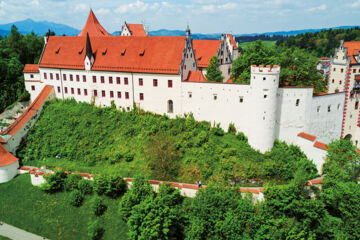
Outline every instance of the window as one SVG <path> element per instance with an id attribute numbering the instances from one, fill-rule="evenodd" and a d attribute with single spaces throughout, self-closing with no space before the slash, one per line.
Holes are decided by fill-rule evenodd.
<path id="1" fill-rule="evenodd" d="M 50 73 L 50 80 L 53 80 L 53 73 Z"/>
<path id="2" fill-rule="evenodd" d="M 263 77 L 263 80 L 266 80 L 266 77 Z"/>
<path id="3" fill-rule="evenodd" d="M 217 100 L 217 94 L 213 94 L 213 99 L 216 100 Z"/>
<path id="4" fill-rule="evenodd" d="M 128 78 L 125 77 L 124 80 L 124 84 L 127 85 L 128 85 Z"/>
<path id="5" fill-rule="evenodd" d="M 71 94 L 74 94 L 74 88 L 71 88 Z"/>
<path id="6" fill-rule="evenodd" d="M 101 76 L 101 83 L 104 84 L 106 82 L 104 80 L 104 76 Z"/>
<path id="7" fill-rule="evenodd" d="M 98 90 L 94 90 L 94 96 L 97 97 L 98 96 L 97 91 Z"/>
<path id="8" fill-rule="evenodd" d="M 320 106 L 317 107 L 317 111 L 319 114 L 320 110 Z"/>
<path id="9" fill-rule="evenodd" d="M 336 71 L 336 68 L 333 68 L 333 71 Z"/>
<path id="10" fill-rule="evenodd" d="M 341 79 L 339 82 L 340 86 L 342 83 Z"/>
<path id="11" fill-rule="evenodd" d="M 109 77 L 109 84 L 113 84 L 113 78 L 111 77 Z"/>
<path id="12" fill-rule="evenodd" d="M 334 83 L 334 79 L 332 79 L 332 83 Z"/>
<path id="13" fill-rule="evenodd" d="M 96 83 L 96 76 L 93 76 L 93 83 Z"/>
<path id="14" fill-rule="evenodd" d="M 66 75 L 67 74 L 63 74 L 63 80 L 66 81 L 67 80 Z"/>
<path id="15" fill-rule="evenodd" d="M 142 93 L 138 94 L 140 95 L 139 98 L 140 96 L 140 101 L 143 101 L 144 99 L 144 94 Z"/>
<path id="16" fill-rule="evenodd" d="M 328 108 L 328 112 L 332 111 L 331 110 L 331 105 L 329 105 Z"/>
<path id="17" fill-rule="evenodd" d="M 77 94 L 80 95 L 81 95 L 81 89 L 79 87 L 77 90 Z"/>
<path id="18" fill-rule="evenodd" d="M 296 102 L 296 106 L 299 106 L 300 100 L 301 99 L 297 99 Z"/>
<path id="19" fill-rule="evenodd" d="M 168 88 L 172 88 L 173 84 L 172 85 L 172 80 L 168 80 Z"/>
<path id="20" fill-rule="evenodd" d="M 34 78 L 34 75 L 32 74 L 30 74 L 30 78 Z"/>
<path id="21" fill-rule="evenodd" d="M 57 72 L 56 76 L 56 80 L 59 80 L 59 74 Z"/>
<path id="22" fill-rule="evenodd" d="M 59 94 L 61 90 L 59 86 L 57 87 L 57 91 Z"/>
<path id="23" fill-rule="evenodd" d="M 139 78 L 139 86 L 143 86 L 143 79 L 141 78 Z"/>
<path id="24" fill-rule="evenodd" d="M 105 97 L 106 96 L 105 91 L 106 90 L 102 90 L 102 97 Z"/>
<path id="25" fill-rule="evenodd" d="M 240 96 L 239 98 L 239 102 L 242 103 L 243 103 L 243 96 Z"/>
<path id="26" fill-rule="evenodd" d="M 73 81 L 73 76 L 74 75 L 70 74 L 70 81 Z"/>
<path id="27" fill-rule="evenodd" d="M 119 90 L 117 93 L 117 96 L 120 100 L 121 96 L 121 92 Z"/>
<path id="28" fill-rule="evenodd" d="M 356 73 L 356 69 L 353 69 L 353 73 Z"/>
<path id="29" fill-rule="evenodd" d="M 341 73 L 343 73 L 344 69 L 342 67 L 341 69 Z"/>
<path id="30" fill-rule="evenodd" d="M 44 73 L 44 78 L 46 81 L 47 77 L 47 73 Z"/>
<path id="31" fill-rule="evenodd" d="M 79 82 L 80 80 L 80 76 L 78 75 L 76 75 L 76 81 Z"/>
<path id="32" fill-rule="evenodd" d="M 64 89 L 65 94 L 69 93 L 68 92 L 68 90 L 66 86 Z"/>
<path id="33" fill-rule="evenodd" d="M 264 95 L 264 99 L 268 98 L 267 97 L 267 95 Z"/>
<path id="34" fill-rule="evenodd" d="M 129 99 L 129 92 L 125 92 L 125 99 Z"/>
<path id="35" fill-rule="evenodd" d="M 192 98 L 192 92 L 188 92 L 188 97 L 191 98 Z"/>
<path id="36" fill-rule="evenodd" d="M 32 92 L 33 91 L 35 91 L 35 86 L 33 84 L 31 87 Z"/>
<path id="37" fill-rule="evenodd" d="M 355 104 L 355 110 L 358 109 L 359 105 L 359 101 L 356 101 Z"/>
<path id="38" fill-rule="evenodd" d="M 86 82 L 86 75 L 83 75 L 83 82 Z"/>
<path id="39" fill-rule="evenodd" d="M 341 106 L 342 105 L 338 104 L 337 109 L 339 110 Z"/>
<path id="40" fill-rule="evenodd" d="M 114 92 L 112 91 L 110 91 L 110 98 L 114 98 Z"/>
<path id="41" fill-rule="evenodd" d="M 87 90 L 88 89 L 84 89 L 84 95 L 87 96 L 88 95 Z"/>
<path id="42" fill-rule="evenodd" d="M 170 113 L 173 113 L 173 101 L 172 100 L 168 100 L 168 111 L 166 112 Z"/>
<path id="43" fill-rule="evenodd" d="M 153 86 L 156 87 L 158 86 L 158 80 L 157 79 L 153 79 Z"/>
<path id="44" fill-rule="evenodd" d="M 120 79 L 120 77 L 116 77 L 116 82 L 117 84 L 121 84 Z"/>

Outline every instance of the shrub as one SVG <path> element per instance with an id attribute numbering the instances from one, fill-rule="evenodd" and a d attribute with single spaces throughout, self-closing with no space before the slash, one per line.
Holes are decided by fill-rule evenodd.
<path id="1" fill-rule="evenodd" d="M 209 137 L 206 131 L 202 130 L 198 135 L 195 140 L 195 145 L 199 147 L 201 146 L 209 140 Z"/>
<path id="2" fill-rule="evenodd" d="M 77 189 L 78 189 L 78 185 L 79 181 L 80 181 L 84 178 L 80 175 L 76 174 L 70 174 L 65 181 L 65 187 L 64 185 L 65 190 L 70 192 L 71 191 Z"/>
<path id="3" fill-rule="evenodd" d="M 30 99 L 30 94 L 29 93 L 25 88 L 23 92 L 19 97 L 19 101 L 29 101 Z"/>
<path id="4" fill-rule="evenodd" d="M 120 176 L 102 175 L 100 176 L 95 178 L 94 187 L 94 191 L 99 195 L 104 195 L 113 198 L 117 198 L 121 196 L 126 190 L 127 186 L 124 180 Z"/>
<path id="5" fill-rule="evenodd" d="M 93 192 L 93 182 L 89 180 L 83 179 L 78 182 L 78 188 L 81 193 L 85 195 L 90 194 Z"/>
<path id="6" fill-rule="evenodd" d="M 237 131 L 235 125 L 232 123 L 230 123 L 228 127 L 228 133 L 233 134 L 235 135 Z"/>
<path id="7" fill-rule="evenodd" d="M 83 194 L 78 190 L 73 190 L 69 195 L 69 201 L 70 205 L 77 207 L 80 207 L 82 205 L 84 198 Z"/>
<path id="8" fill-rule="evenodd" d="M 217 124 L 216 127 L 212 128 L 211 131 L 215 136 L 222 136 L 226 133 L 224 131 L 220 126 L 220 124 Z"/>
<path id="9" fill-rule="evenodd" d="M 102 198 L 98 196 L 96 196 L 92 199 L 91 204 L 91 208 L 94 213 L 96 216 L 100 216 L 103 215 L 107 208 L 107 207 L 104 203 Z"/>
<path id="10" fill-rule="evenodd" d="M 64 189 L 65 181 L 67 177 L 67 175 L 62 171 L 55 171 L 55 173 L 53 174 L 47 175 L 44 177 L 46 181 L 47 182 L 40 187 L 46 192 L 51 193 L 53 193 L 58 192 L 63 190 Z"/>
<path id="11" fill-rule="evenodd" d="M 93 240 L 97 240 L 101 239 L 105 231 L 103 227 L 102 228 L 102 223 L 97 219 L 98 220 L 90 221 L 89 220 L 88 227 L 88 236 Z"/>
<path id="12" fill-rule="evenodd" d="M 248 142 L 248 139 L 243 132 L 239 132 L 236 136 L 237 139 L 244 142 Z"/>

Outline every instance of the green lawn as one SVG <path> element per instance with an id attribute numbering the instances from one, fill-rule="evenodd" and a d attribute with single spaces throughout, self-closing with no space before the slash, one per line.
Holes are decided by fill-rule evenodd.
<path id="1" fill-rule="evenodd" d="M 0 236 L 0 240 L 11 240 L 9 238 L 2 236 Z"/>
<path id="2" fill-rule="evenodd" d="M 64 193 L 50 194 L 45 193 L 37 187 L 31 186 L 30 177 L 27 173 L 17 177 L 8 183 L 0 184 L 0 221 L 7 223 L 50 239 L 90 239 L 87 235 L 87 226 L 89 219 L 95 217 L 90 208 L 90 200 L 91 196 L 87 196 L 82 206 L 78 208 L 72 207 L 68 202 L 69 193 L 65 192 Z M 127 227 L 125 223 L 120 220 L 117 214 L 118 204 L 119 200 L 105 199 L 106 205 L 109 207 L 103 217 L 104 221 L 105 234 L 103 239 L 127 239 Z"/>
<path id="3" fill-rule="evenodd" d="M 276 42 L 277 41 L 262 41 L 262 43 L 266 46 L 272 47 L 275 46 Z M 250 44 L 253 42 L 241 42 L 239 45 L 240 47 L 245 48 Z"/>

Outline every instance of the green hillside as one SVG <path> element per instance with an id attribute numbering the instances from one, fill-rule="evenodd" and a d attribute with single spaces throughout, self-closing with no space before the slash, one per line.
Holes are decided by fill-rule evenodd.
<path id="1" fill-rule="evenodd" d="M 271 181 L 283 182 L 292 179 L 295 172 L 300 166 L 308 169 L 309 178 L 314 176 L 315 167 L 297 147 L 289 146 L 282 142 L 277 142 L 271 152 L 262 154 L 250 147 L 245 136 L 241 133 L 236 134 L 226 133 L 219 127 L 211 127 L 209 122 L 196 122 L 192 116 L 174 119 L 136 110 L 129 112 L 124 112 L 111 108 L 99 108 L 86 103 L 78 103 L 74 100 L 55 100 L 48 104 L 39 120 L 30 131 L 18 153 L 23 164 L 36 166 L 45 165 L 52 167 L 60 166 L 69 170 L 75 170 L 93 173 L 115 173 L 128 178 L 140 173 L 151 178 L 188 182 L 194 182 L 201 179 L 204 183 L 233 180 L 240 180 L 245 184 L 253 179 L 261 183 Z"/>

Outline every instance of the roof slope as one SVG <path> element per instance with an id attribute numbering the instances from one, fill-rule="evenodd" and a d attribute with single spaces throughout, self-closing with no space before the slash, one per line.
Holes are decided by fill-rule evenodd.
<path id="1" fill-rule="evenodd" d="M 86 23 L 84 27 L 78 36 L 86 37 L 86 36 L 88 32 L 90 36 L 111 36 L 101 25 L 97 19 L 95 15 L 91 9 Z"/>
<path id="2" fill-rule="evenodd" d="M 351 57 L 351 64 L 355 64 L 357 63 L 354 57 L 354 55 L 358 55 L 360 50 L 360 41 L 352 41 L 348 42 L 344 42 L 344 47 L 347 48 L 347 56 Z"/>
<path id="3" fill-rule="evenodd" d="M 202 72 L 203 71 L 190 71 L 188 76 L 187 80 L 184 81 L 191 82 L 207 82 Z"/>
<path id="4" fill-rule="evenodd" d="M 24 67 L 23 72 L 26 73 L 39 73 L 39 65 L 37 64 L 26 64 Z"/>
<path id="5" fill-rule="evenodd" d="M 0 167 L 7 166 L 19 160 L 17 158 L 7 151 L 3 145 L 1 143 L 0 145 Z"/>
<path id="6" fill-rule="evenodd" d="M 233 50 L 237 50 L 238 48 L 235 40 L 234 39 L 232 34 L 227 34 L 230 40 L 230 42 L 233 46 Z"/>
<path id="7" fill-rule="evenodd" d="M 126 23 L 126 24 L 132 35 L 133 36 L 147 36 L 146 31 L 145 32 L 144 28 L 142 24 L 132 24 Z"/>
<path id="8" fill-rule="evenodd" d="M 95 60 L 91 70 L 106 71 L 118 71 L 135 72 L 158 73 L 178 74 L 180 70 L 180 66 L 182 58 L 182 53 L 185 46 L 185 37 L 154 37 L 150 36 L 144 37 L 135 37 L 131 36 L 127 37 L 112 36 L 108 37 L 90 37 L 90 40 Z M 86 37 L 51 36 L 48 41 L 42 58 L 40 63 L 40 67 L 49 68 L 84 69 L 84 62 L 86 51 Z"/>
<path id="9" fill-rule="evenodd" d="M 198 67 L 207 67 L 209 63 L 211 57 L 217 55 L 217 52 L 220 47 L 220 40 L 193 40 L 193 45 L 197 62 Z"/>

